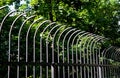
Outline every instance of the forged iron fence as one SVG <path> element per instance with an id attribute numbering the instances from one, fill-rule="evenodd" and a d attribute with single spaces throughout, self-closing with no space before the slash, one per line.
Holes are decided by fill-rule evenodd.
<path id="1" fill-rule="evenodd" d="M 119 78 L 120 69 L 119 65 L 120 57 L 119 59 L 120 53 L 120 49 L 117 47 L 112 46 L 108 48 L 104 48 L 103 45 L 107 39 L 101 36 L 87 32 L 76 29 L 77 28 L 68 27 L 65 25 L 57 24 L 56 22 L 52 22 L 48 20 L 44 20 L 43 18 L 37 18 L 33 15 L 34 16 L 27 17 L 27 14 L 25 13 L 20 12 L 16 11 L 11 11 L 0 18 L 1 23 L 0 26 L 0 74 L 0 78 Z M 0 8 L 1 11 L 7 7 L 5 6 L 1 7 Z"/>

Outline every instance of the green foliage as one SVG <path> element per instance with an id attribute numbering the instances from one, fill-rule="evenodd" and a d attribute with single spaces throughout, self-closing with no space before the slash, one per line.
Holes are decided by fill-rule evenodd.
<path id="1" fill-rule="evenodd" d="M 36 28 L 38 27 L 40 23 L 44 21 L 44 19 L 48 19 L 52 21 L 54 21 L 61 24 L 65 24 L 66 26 L 62 28 L 61 29 L 58 34 L 58 35 L 67 27 L 73 27 L 93 33 L 109 38 L 109 40 L 104 42 L 93 44 L 95 45 L 88 44 L 90 39 L 91 40 L 94 38 L 92 37 L 87 37 L 85 36 L 80 39 L 81 41 L 76 46 L 75 42 L 72 46 L 70 41 L 70 49 L 69 47 L 70 56 L 72 55 L 72 51 L 74 52 L 73 55 L 76 51 L 76 48 L 79 48 L 77 52 L 78 52 L 79 55 L 81 51 L 82 55 L 83 53 L 82 58 L 83 58 L 92 54 L 94 49 L 94 52 L 98 52 L 99 49 L 103 49 L 111 45 L 115 45 L 120 46 L 120 33 L 117 31 L 119 27 L 118 27 L 117 23 L 119 14 L 120 6 L 117 0 L 70 0 L 62 0 L 64 1 L 58 0 L 25 0 L 26 2 L 26 4 L 20 4 L 20 1 L 18 0 L 0 0 L 0 6 L 7 5 L 12 5 L 14 1 L 15 5 L 15 9 L 18 9 L 19 11 L 23 11 L 27 12 L 28 17 L 29 16 L 34 14 L 36 17 L 26 23 L 25 26 L 22 31 L 21 38 L 21 44 L 24 43 L 25 43 L 25 37 L 27 29 L 32 22 L 39 18 L 43 19 L 37 23 L 33 25 L 29 36 L 29 46 L 32 47 L 33 45 L 33 43 L 31 43 L 33 39 L 33 32 L 34 34 Z M 4 30 L 0 33 L 2 37 L 1 36 L 0 52 L 2 52 L 1 56 L 0 57 L 0 61 L 6 61 L 7 59 L 7 54 L 4 52 L 7 52 L 8 48 L 8 37 L 10 26 L 13 21 L 18 15 L 17 13 L 16 15 L 9 17 L 4 24 L 5 27 L 3 27 Z M 43 42 L 43 43 L 42 47 L 44 52 L 47 50 L 43 49 L 46 47 L 46 39 L 51 28 L 50 28 L 44 32 L 43 35 L 39 34 L 37 34 L 36 41 L 36 59 L 39 59 L 39 48 L 40 44 L 39 41 L 42 36 Z M 16 22 L 15 26 L 11 40 L 13 41 L 12 46 L 16 46 L 17 45 L 18 35 L 18 31 L 20 27 L 19 27 L 22 23 L 25 18 L 21 18 Z M 63 47 L 62 42 L 59 43 L 59 45 L 57 41 L 58 37 L 57 35 L 55 43 L 60 47 L 60 52 L 59 56 L 61 61 L 63 58 Z M 12 52 L 11 55 L 13 59 L 10 60 L 15 62 L 17 62 L 17 47 L 13 47 L 15 48 L 12 48 Z M 48 39 L 49 44 L 48 50 L 49 48 L 49 52 L 51 52 L 52 48 L 53 33 L 56 31 L 54 30 L 50 35 L 50 36 Z M 9 13 L 9 8 L 8 8 L 0 11 L 0 22 L 8 11 Z M 23 53 L 21 56 L 22 61 L 26 60 L 25 59 L 25 45 L 24 45 L 19 48 L 21 49 Z M 32 53 L 33 49 L 31 48 L 29 48 L 29 57 L 32 57 L 33 54 Z M 113 62 L 115 61 L 110 59 L 109 62 L 114 65 L 116 64 L 119 65 L 119 62 Z M 41 33 L 43 29 L 48 24 L 44 24 L 39 30 L 39 33 Z M 65 55 L 66 57 L 67 55 L 66 46 L 64 51 Z M 29 71 L 30 75 L 28 78 L 32 78 L 31 71 L 30 73 Z M 6 67 L 2 68 L 4 69 L 0 68 L 0 71 L 3 71 Z M 104 61 L 102 60 L 106 58 L 101 57 L 100 61 Z M 3 74 L 3 77 L 1 74 L 0 77 L 2 78 L 7 74 Z M 43 53 L 43 57 L 46 57 L 45 54 L 46 53 Z M 65 62 L 67 62 L 67 58 L 64 58 Z M 86 50 L 88 50 L 88 55 L 86 54 Z M 31 61 L 34 59 L 30 58 L 29 61 Z M 57 49 L 55 49 L 55 53 L 57 53 Z M 24 68 L 20 71 L 24 72 Z M 32 67 L 30 64 L 30 71 Z M 51 54 L 49 54 L 49 57 L 51 57 Z M 17 68 L 13 68 L 14 71 Z M 43 69 L 43 72 L 45 72 L 45 69 Z M 67 45 L 65 41 L 65 46 Z M 91 45 L 92 47 L 92 52 L 91 49 Z M 45 58 L 42 59 L 45 60 Z M 50 59 L 49 59 L 50 61 L 52 60 Z M 7 70 L 8 69 L 4 70 L 7 71 Z M 63 37 L 62 35 L 62 37 L 61 40 Z M 39 67 L 37 70 L 38 71 Z M 80 52 L 79 50 L 80 48 Z"/>
<path id="2" fill-rule="evenodd" d="M 8 4 L 8 5 L 13 3 L 15 0 L 0 0 L 0 6 L 3 6 Z"/>
<path id="3" fill-rule="evenodd" d="M 117 33 L 118 27 L 117 23 L 118 19 L 115 17 L 118 16 L 119 6 L 119 2 L 118 4 L 117 0 L 103 0 L 99 1 L 99 0 L 92 1 L 84 0 L 76 2 L 74 1 L 71 2 L 67 1 L 62 1 L 48 0 L 50 1 L 42 0 L 31 0 L 30 3 L 33 9 L 33 11 L 36 11 L 37 15 L 42 15 L 48 19 L 52 20 L 50 21 L 55 21 L 60 22 L 64 24 L 67 24 L 67 26 L 71 26 L 84 30 L 101 35 L 102 35 L 109 38 L 113 40 L 111 43 L 117 45 L 120 45 L 116 43 L 117 38 L 120 36 L 118 32 Z M 120 43 L 119 41 L 118 43 Z M 78 4 L 80 5 L 77 5 Z"/>

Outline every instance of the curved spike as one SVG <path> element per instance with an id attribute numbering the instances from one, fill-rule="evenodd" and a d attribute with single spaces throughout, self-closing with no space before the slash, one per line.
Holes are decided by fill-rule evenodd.
<path id="1" fill-rule="evenodd" d="M 0 10 L 5 8 L 9 6 L 7 5 L 0 7 Z"/>
<path id="2" fill-rule="evenodd" d="M 60 26 L 61 25 L 57 25 L 55 26 L 50 30 L 46 40 L 46 42 L 47 46 L 46 44 L 47 49 L 46 47 L 47 51 L 46 51 L 48 55 L 48 43 L 49 45 L 48 39 L 50 35 L 51 32 L 56 28 Z M 48 59 L 47 57 L 47 61 L 48 63 Z M 51 61 L 54 62 L 54 60 Z"/>
<path id="3" fill-rule="evenodd" d="M 19 15 L 13 22 L 10 29 L 9 34 L 9 57 L 8 61 L 10 62 L 10 57 L 11 45 L 11 33 L 14 25 L 17 20 L 25 14 L 26 13 L 23 13 Z M 18 54 L 18 63 L 19 61 L 19 52 Z"/>
<path id="4" fill-rule="evenodd" d="M 108 54 L 106 55 L 106 64 L 109 64 L 110 65 L 109 61 L 110 62 L 111 58 L 109 58 L 109 56 L 111 57 L 111 54 L 115 53 L 113 51 L 115 51 L 116 50 L 116 47 L 111 48 L 111 50 L 108 52 Z M 112 67 L 106 67 L 106 71 L 107 71 L 107 69 L 111 70 L 110 68 Z M 108 74 L 108 76 L 110 76 L 110 72 L 108 71 L 107 75 Z M 108 56 L 108 55 L 110 55 Z M 115 70 L 113 69 L 113 70 Z M 112 51 L 112 52 L 111 52 Z"/>
<path id="5" fill-rule="evenodd" d="M 58 55 L 60 51 L 59 50 L 59 46 L 60 42 L 59 44 L 60 40 L 60 39 L 64 32 L 72 28 L 70 27 L 67 28 L 62 32 L 58 38 L 57 43 L 57 49 Z M 58 59 L 58 63 L 60 63 L 59 57 Z"/>
<path id="6" fill-rule="evenodd" d="M 115 57 L 116 61 L 120 61 L 119 59 L 120 55 L 120 48 L 117 48 L 116 52 L 118 53 L 116 53 L 114 59 Z"/>
<path id="7" fill-rule="evenodd" d="M 112 52 L 109 56 L 109 58 L 113 59 L 111 60 L 116 60 L 117 56 L 119 53 L 118 47 L 114 47 L 114 52 Z"/>
<path id="8" fill-rule="evenodd" d="M 46 23 L 51 23 L 49 22 L 51 21 L 47 20 L 45 21 L 44 21 L 36 28 L 33 39 L 33 62 L 35 62 L 35 42 L 36 40 L 35 41 L 36 35 L 39 29 L 42 25 Z M 33 78 L 35 78 L 35 66 L 33 66 Z"/>
<path id="9" fill-rule="evenodd" d="M 41 49 L 42 45 L 42 38 L 43 34 L 49 26 L 56 24 L 54 21 L 53 23 L 51 23 L 45 27 L 41 34 L 39 35 L 41 36 L 40 41 L 41 44 L 40 47 L 41 45 L 40 50 L 41 48 L 40 55 L 43 55 L 42 54 L 42 47 Z M 41 61 L 39 62 L 42 62 L 42 58 L 40 58 Z M 41 57 L 43 56 L 39 56 Z"/>
<path id="10" fill-rule="evenodd" d="M 33 62 L 35 62 L 35 43 L 36 39 L 35 41 L 36 35 L 39 29 L 42 25 L 46 23 L 51 23 L 49 22 L 51 21 L 47 20 L 43 22 L 37 27 L 37 29 L 35 31 L 33 39 Z M 47 26 L 50 26 L 54 24 L 55 23 L 52 23 Z M 42 34 L 43 34 L 43 33 L 42 32 Z"/>
<path id="11" fill-rule="evenodd" d="M 94 38 L 91 38 L 88 40 L 87 47 L 87 63 L 90 64 L 88 63 L 92 64 L 92 55 L 91 50 L 92 52 L 91 47 L 93 46 L 90 45 L 94 39 L 96 35 L 91 33 L 90 32 L 90 37 L 92 37 Z M 91 76 L 93 78 L 93 74 L 94 74 L 92 70 L 92 66 L 91 68 L 90 66 Z M 89 58 L 88 60 L 89 56 L 88 55 L 90 55 L 90 62 L 88 62 Z M 89 48 L 90 46 L 90 54 L 88 53 L 89 49 L 88 51 Z M 89 73 L 88 72 L 88 74 L 89 74 Z M 88 77 L 89 77 L 89 76 L 88 75 Z"/>
<path id="12" fill-rule="evenodd" d="M 75 29 L 72 29 L 66 33 L 63 39 L 62 44 L 63 56 L 63 64 L 65 62 L 64 59 L 64 48 L 65 40 L 67 36 L 70 32 L 75 31 Z"/>
<path id="13" fill-rule="evenodd" d="M 74 38 L 73 35 L 77 33 L 80 33 L 80 30 L 76 30 L 76 31 L 72 33 L 68 39 L 67 44 L 67 53 L 68 61 L 67 61 L 69 64 L 69 50 L 68 52 L 69 47 L 68 46 L 72 37 L 73 37 L 74 40 Z M 74 63 L 73 50 L 73 41 L 72 44 L 72 63 Z M 72 65 L 72 77 L 75 78 L 73 77 L 74 75 L 74 67 Z M 69 70 L 69 66 L 68 68 L 68 78 L 70 77 L 70 75 L 69 72 L 70 74 Z M 78 78 L 78 76 L 76 77 Z"/>
<path id="14" fill-rule="evenodd" d="M 55 38 L 58 32 L 61 28 L 65 26 L 66 25 L 63 25 L 57 29 L 53 37 L 52 43 L 53 45 L 52 52 L 54 52 L 54 46 Z"/>
<path id="15" fill-rule="evenodd" d="M 8 62 L 10 62 L 11 58 L 10 59 L 11 49 L 11 33 L 14 25 L 17 20 L 25 14 L 26 13 L 23 13 L 19 15 L 13 22 L 10 28 L 9 35 L 9 47 L 8 58 Z M 19 66 L 17 66 L 17 78 L 19 78 Z M 20 53 L 18 51 L 18 57 L 17 61 L 19 62 L 19 57 L 20 59 L 19 55 Z M 9 70 L 9 72 L 10 72 L 10 71 Z"/>
<path id="16" fill-rule="evenodd" d="M 26 38 L 26 55 L 27 53 L 28 54 L 28 37 L 30 30 L 34 24 L 42 20 L 42 18 L 39 18 L 33 22 L 29 27 L 27 31 Z M 50 20 L 45 20 L 47 21 L 42 22 L 37 28 L 35 32 L 36 33 L 41 25 L 49 21 Z M 33 78 L 35 78 L 35 69 L 34 71 L 35 66 L 33 66 Z M 28 61 L 28 55 L 27 55 L 26 59 L 27 63 Z M 33 58 L 34 58 L 34 57 L 33 56 Z"/>
<path id="17" fill-rule="evenodd" d="M 94 51 L 95 44 L 104 38 L 101 37 L 101 38 L 96 37 L 93 41 L 94 42 L 90 45 L 93 45 L 93 49 Z M 97 64 L 99 63 L 97 62 L 96 60 Z"/>
<path id="18" fill-rule="evenodd" d="M 118 48 L 117 51 L 117 53 L 115 57 L 117 58 L 114 58 L 118 61 L 120 61 L 119 59 L 120 55 L 120 48 Z"/>
<path id="19" fill-rule="evenodd" d="M 100 65 L 98 64 L 100 64 L 100 59 L 101 55 L 100 57 L 101 52 L 100 54 L 100 48 L 98 48 L 98 54 L 96 53 L 95 57 L 96 55 L 96 64 Z M 103 78 L 102 77 L 101 67 L 99 67 L 101 66 L 97 67 L 97 77 Z M 96 45 L 99 41 L 103 40 L 103 37 L 100 37 L 99 39 L 98 37 L 93 46 L 95 47 L 95 43 Z"/>
<path id="20" fill-rule="evenodd" d="M 54 44 L 56 35 L 61 28 L 65 26 L 64 24 L 63 26 L 62 26 L 56 30 L 56 31 L 53 37 L 52 44 L 53 44 L 52 48 L 52 52 L 54 52 Z M 58 65 L 58 78 L 60 78 L 60 70 L 59 72 L 60 68 Z M 59 53 L 57 53 L 57 57 L 59 60 Z M 58 61 L 57 60 L 57 62 L 58 62 Z"/>
<path id="21" fill-rule="evenodd" d="M 20 27 L 18 35 L 18 51 L 21 51 L 19 50 L 20 48 L 20 37 L 22 29 L 25 23 L 29 20 L 35 17 L 36 16 L 31 16 L 29 17 L 24 21 Z M 26 63 L 27 61 L 27 56 L 26 57 Z M 29 54 L 25 54 L 27 55 Z"/>
<path id="22" fill-rule="evenodd" d="M 49 31 L 46 41 L 46 61 L 48 64 L 48 43 L 49 45 L 48 39 L 50 35 L 51 32 L 56 28 L 60 26 L 61 25 L 57 25 L 55 26 Z M 53 58 L 54 52 L 52 52 L 52 61 L 54 64 L 54 56 Z M 47 76 L 46 74 L 47 78 L 48 78 L 48 66 L 45 68 L 47 69 L 46 72 Z M 51 76 L 54 72 L 52 71 L 52 72 Z M 52 69 L 53 70 L 53 66 Z"/>
<path id="23" fill-rule="evenodd" d="M 35 17 L 34 15 L 29 17 L 22 23 L 22 25 L 20 27 L 18 35 L 18 52 L 20 52 L 20 37 L 22 29 L 25 23 L 29 20 Z M 28 70 L 28 66 L 26 64 L 25 70 L 26 68 L 26 72 L 25 77 L 27 78 L 29 76 L 27 74 Z M 27 63 L 27 55 L 29 54 L 26 54 L 26 60 L 25 60 Z"/>
<path id="24" fill-rule="evenodd" d="M 99 37 L 101 36 L 96 36 L 98 35 L 94 36 L 94 38 L 93 38 L 91 43 L 90 46 L 90 51 L 92 52 L 93 56 L 92 55 L 93 59 L 92 57 L 93 61 L 93 64 L 98 64 L 97 61 L 98 60 L 94 58 L 97 58 L 97 54 L 96 56 L 97 53 L 95 54 L 94 48 L 96 43 L 97 42 L 102 39 Z M 93 73 L 94 73 L 93 77 L 96 78 L 98 75 L 98 73 L 96 77 L 95 71 L 96 73 L 95 68 L 94 66 L 93 69 L 94 70 Z"/>
<path id="25" fill-rule="evenodd" d="M 28 53 L 28 37 L 31 27 L 36 23 L 42 20 L 42 18 L 39 18 L 36 20 L 31 24 L 30 25 L 27 31 L 26 38 L 26 54 L 29 54 Z M 26 55 L 26 62 L 28 62 L 28 56 Z"/>
<path id="26" fill-rule="evenodd" d="M 112 54 L 111 56 L 116 62 L 118 59 L 120 54 L 118 48 L 117 49 L 112 57 Z"/>
<path id="27" fill-rule="evenodd" d="M 112 50 L 109 51 L 109 55 L 108 53 L 106 57 L 109 59 L 110 59 L 114 60 L 117 48 L 118 47 L 113 47 Z M 113 57 L 114 57 L 114 58 L 113 59 Z"/>
<path id="28" fill-rule="evenodd" d="M 100 37 L 95 36 L 90 45 L 90 49 L 92 50 L 89 50 L 95 52 L 93 51 L 94 49 L 94 47 L 97 41 L 98 42 L 100 40 L 104 39 L 102 38 L 98 38 Z M 92 47 L 93 44 L 93 48 Z"/>
<path id="29" fill-rule="evenodd" d="M 68 39 L 67 43 L 71 41 L 69 40 L 73 37 L 71 36 L 75 36 L 73 35 L 80 32 L 80 30 L 76 30 L 76 31 L 72 33 Z M 67 50 L 67 56 L 69 61 L 69 52 Z M 74 62 L 73 59 L 73 50 L 72 53 L 72 64 Z M 72 65 L 72 67 L 74 73 L 74 69 Z M 68 46 L 67 44 L 67 48 L 70 48 Z M 69 78 L 69 74 L 68 72 L 68 76 Z M 72 76 L 74 75 L 72 72 Z M 69 72 L 69 69 L 68 70 Z M 74 78 L 75 77 L 73 77 L 73 78 Z"/>
<path id="30" fill-rule="evenodd" d="M 117 50 L 115 49 L 117 48 L 113 47 L 109 50 L 108 51 L 108 52 L 105 56 L 107 61 L 109 58 L 110 56 L 110 59 L 112 54 L 113 56 L 113 51 Z M 108 62 L 105 63 L 107 64 Z"/>
<path id="31" fill-rule="evenodd" d="M 97 35 L 90 33 L 91 34 L 91 38 L 89 40 L 87 45 L 87 64 L 92 64 L 92 52 L 91 52 L 91 49 L 89 50 L 90 47 L 92 47 L 90 45 L 92 41 L 95 38 L 92 38 L 92 37 L 95 37 Z M 93 78 L 93 76 L 94 74 L 93 74 L 92 67 L 89 67 L 89 69 L 87 70 L 89 72 L 89 70 L 92 72 L 88 73 L 88 78 L 89 78 L 89 74 L 91 74 L 91 78 Z M 90 52 L 89 51 L 90 51 Z"/>
<path id="32" fill-rule="evenodd" d="M 45 27 L 41 34 L 40 35 L 41 39 L 40 37 L 40 45 L 41 43 L 40 48 L 40 62 L 42 62 L 42 38 L 43 34 L 49 26 L 56 24 L 54 21 L 53 23 L 51 23 Z"/>
<path id="33" fill-rule="evenodd" d="M 84 47 L 83 51 L 84 50 L 84 52 L 86 52 L 85 46 L 86 47 L 86 45 L 88 42 L 87 42 L 91 36 L 91 34 L 87 34 L 85 37 L 89 37 L 84 41 L 83 46 Z M 82 53 L 83 54 L 83 64 L 86 64 L 86 56 L 85 56 L 85 53 Z M 83 73 L 84 73 L 84 78 L 86 78 L 87 76 L 86 76 L 86 73 L 87 71 L 86 71 L 86 67 L 84 65 L 83 70 L 85 71 Z M 88 77 L 89 77 L 89 76 Z"/>
<path id="34" fill-rule="evenodd" d="M 51 23 L 45 27 L 40 36 L 42 37 L 44 32 L 48 29 L 47 28 L 51 26 L 52 25 L 56 24 L 56 22 L 53 22 Z"/>
<path id="35" fill-rule="evenodd" d="M 102 57 L 105 58 L 106 58 L 106 55 L 108 51 L 112 48 L 114 47 L 112 46 L 111 46 L 108 48 L 103 52 L 102 53 Z M 104 64 L 106 64 L 104 60 L 103 63 Z"/>
<path id="36" fill-rule="evenodd" d="M 105 57 L 107 52 L 109 52 L 107 51 L 113 47 L 114 46 L 111 46 L 105 50 L 104 51 L 103 53 L 102 51 L 103 62 L 102 60 L 102 65 L 107 65 L 106 62 L 106 58 Z M 106 71 L 107 67 L 102 67 L 103 73 L 103 77 L 106 77 L 106 73 L 107 69 Z"/>
<path id="37" fill-rule="evenodd" d="M 69 37 L 68 41 L 67 42 L 67 58 L 68 58 L 67 62 L 69 65 L 69 43 L 71 42 L 69 42 L 71 38 Z M 86 32 L 84 31 L 82 31 L 77 34 L 76 35 L 73 39 L 72 42 L 72 46 L 76 38 L 77 37 L 82 33 Z M 69 75 L 70 71 L 69 73 L 70 70 L 68 65 L 68 78 L 69 78 L 70 74 Z M 76 52 L 76 60 L 78 60 L 77 53 L 77 49 Z M 77 78 L 78 76 L 78 71 L 77 73 Z M 77 68 L 76 70 L 78 70 L 78 65 Z M 75 62 L 78 63 L 78 61 Z"/>
<path id="38" fill-rule="evenodd" d="M 41 34 L 39 35 L 41 36 L 40 41 L 40 62 L 42 62 L 42 38 L 43 34 L 46 30 L 46 29 L 52 25 L 57 24 L 54 22 L 52 23 L 51 23 L 45 27 Z M 42 66 L 40 66 L 40 77 L 42 77 Z"/>
<path id="39" fill-rule="evenodd" d="M 63 52 L 62 50 L 63 56 L 63 63 L 65 63 L 64 54 L 64 46 L 65 40 L 67 36 L 70 32 L 75 31 L 75 29 L 72 29 L 68 31 L 65 35 L 62 42 L 62 48 Z M 63 65 L 63 75 L 64 73 L 63 78 L 65 78 L 65 67 Z"/>
<path id="40" fill-rule="evenodd" d="M 80 35 L 78 39 L 77 40 L 76 46 L 77 45 L 78 45 L 79 40 L 83 37 L 89 34 L 89 32 L 85 32 L 81 35 Z M 79 61 L 82 65 L 82 59 L 81 61 L 82 55 L 81 51 L 80 52 L 80 56 L 79 60 L 80 59 Z M 81 73 L 80 71 L 81 78 L 83 77 L 82 72 L 82 67 L 80 67 Z M 80 41 L 80 46 L 82 44 Z M 80 51 L 81 49 L 81 47 L 79 47 Z"/>
<path id="41" fill-rule="evenodd" d="M 0 33 L 3 25 L 3 24 L 9 15 L 10 15 L 15 12 L 17 11 L 12 11 L 8 13 L 3 19 L 0 25 Z"/>

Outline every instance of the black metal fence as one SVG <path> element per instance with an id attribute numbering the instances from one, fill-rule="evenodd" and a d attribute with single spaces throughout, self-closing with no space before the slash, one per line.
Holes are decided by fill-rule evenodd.
<path id="1" fill-rule="evenodd" d="M 25 13 L 14 11 L 13 11 L 6 14 L 2 16 L 4 17 L 1 17 L 0 32 L 0 78 L 119 78 L 120 69 L 119 65 L 120 57 L 119 59 L 120 53 L 120 49 L 117 47 L 112 46 L 108 48 L 104 48 L 103 45 L 107 39 L 101 36 L 100 36 L 87 32 L 76 29 L 77 28 L 68 27 L 65 25 L 57 24 L 56 22 L 52 22 L 48 20 L 44 20 L 43 18 L 37 18 L 33 15 L 34 16 L 29 16 Z M 5 9 L 5 7 L 0 7 L 1 10 Z"/>

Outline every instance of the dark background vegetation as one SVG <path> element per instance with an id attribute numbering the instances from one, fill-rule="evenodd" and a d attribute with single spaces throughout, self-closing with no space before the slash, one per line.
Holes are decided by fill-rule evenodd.
<path id="1" fill-rule="evenodd" d="M 40 17 L 44 17 L 44 19 L 47 19 L 61 24 L 65 24 L 67 28 L 68 27 L 72 27 L 75 28 L 89 32 L 99 35 L 100 35 L 109 39 L 110 40 L 105 43 L 107 44 L 120 47 L 120 28 L 118 24 L 118 22 L 120 19 L 120 4 L 119 0 L 25 0 L 19 1 L 21 0 L 0 0 L 0 6 L 8 5 L 11 6 L 11 5 L 16 7 L 14 8 L 20 11 L 23 11 L 27 13 L 27 16 L 36 15 L 36 18 L 32 19 L 24 25 L 26 25 L 22 31 L 21 41 L 21 45 L 22 43 L 24 44 L 25 42 L 26 31 L 29 25 L 35 20 Z M 8 45 L 8 37 L 10 26 L 15 18 L 20 14 L 16 14 L 16 15 L 9 17 L 4 24 L 3 29 L 0 33 L 1 38 L 0 41 L 0 50 L 1 54 L 0 57 L 0 61 L 8 60 L 7 59 Z M 17 43 L 19 26 L 23 21 L 26 17 L 22 17 L 16 22 L 16 26 L 13 31 L 12 41 L 13 43 L 11 44 L 12 50 L 11 52 L 12 56 L 12 61 L 16 61 L 17 51 Z M 6 14 L 12 10 L 14 9 L 7 8 L 0 11 L 0 20 L 1 22 L 5 15 Z M 0 74 L 0 78 L 6 78 L 7 76 L 7 68 L 6 66 L 2 68 L 0 68 L 0 73 L 5 73 L 2 75 Z M 33 34 L 32 32 L 36 31 L 35 30 L 35 28 L 33 27 L 30 33 L 29 40 L 29 46 L 32 47 L 33 44 L 31 42 Z M 23 52 L 21 54 L 23 62 L 25 59 L 25 45 L 22 45 L 20 48 Z M 29 57 L 32 57 L 33 49 L 31 48 L 29 50 Z M 39 48 L 39 42 L 38 43 L 36 38 L 36 45 L 38 45 L 37 49 L 36 47 L 36 52 L 38 52 Z M 22 73 L 21 78 L 24 73 L 23 69 L 25 69 L 25 68 L 21 66 L 22 69 L 21 70 Z M 43 42 L 45 42 L 47 32 L 44 36 Z M 44 43 L 42 48 L 45 48 L 45 44 Z M 13 65 L 13 70 L 16 71 L 16 67 L 15 69 Z M 32 67 L 29 66 L 30 70 L 32 71 Z M 36 56 L 36 59 L 39 59 L 39 56 Z M 30 61 L 34 60 L 32 58 L 28 60 Z M 51 51 L 51 47 L 49 47 L 49 51 Z M 33 74 L 31 73 L 33 72 L 29 72 L 29 75 Z M 21 2 L 25 2 L 23 3 L 21 5 Z M 44 53 L 43 56 L 44 57 L 45 57 Z M 34 25 L 37 26 L 38 24 Z M 15 72 L 16 73 L 11 73 L 13 74 L 17 73 Z M 13 75 L 16 76 L 12 78 L 14 78 L 17 76 Z M 40 35 L 38 34 L 37 34 L 38 36 Z M 0 67 L 2 67 L 1 64 Z M 38 40 L 39 41 L 39 37 Z"/>

